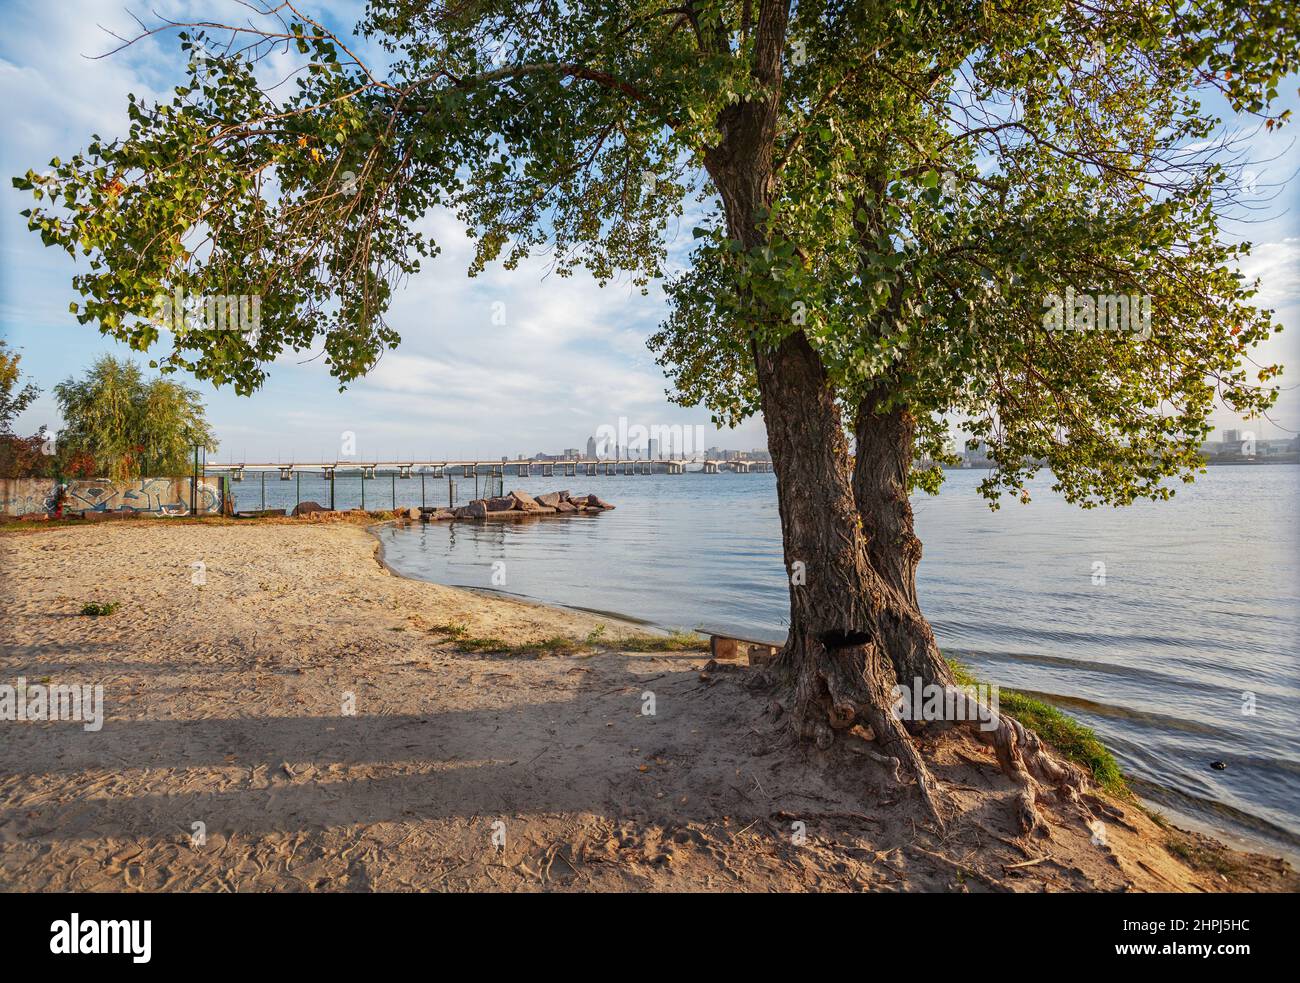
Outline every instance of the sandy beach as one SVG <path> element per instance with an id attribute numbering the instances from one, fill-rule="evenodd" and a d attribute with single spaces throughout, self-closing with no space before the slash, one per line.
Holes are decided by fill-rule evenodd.
<path id="1" fill-rule="evenodd" d="M 923 746 L 955 809 L 943 833 L 926 826 L 915 795 L 892 785 L 883 766 L 841 748 L 781 747 L 768 693 L 749 687 L 752 672 L 736 665 L 710 666 L 704 651 L 630 651 L 619 642 L 644 630 L 606 617 L 401 579 L 381 565 L 376 537 L 360 522 L 179 522 L 140 520 L 0 532 L 0 683 L 103 685 L 103 727 L 90 732 L 78 721 L 0 721 L 0 888 L 8 891 L 803 890 L 1223 891 L 1297 889 L 1296 875 L 1279 860 L 1238 853 L 1156 821 L 1134 803 L 1098 796 L 1092 804 L 1106 827 L 1101 835 L 1061 812 L 1049 840 L 1018 837 L 1007 782 L 986 749 L 966 738 L 947 737 Z M 108 617 L 82 616 L 90 602 L 119 605 Z M 599 598 L 574 598 L 574 606 L 599 607 Z"/>

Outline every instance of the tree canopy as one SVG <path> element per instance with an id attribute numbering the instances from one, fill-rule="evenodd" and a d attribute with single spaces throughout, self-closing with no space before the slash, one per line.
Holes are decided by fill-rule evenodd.
<path id="1" fill-rule="evenodd" d="M 1219 226 L 1239 183 L 1243 159 L 1201 99 L 1214 92 L 1270 130 L 1288 120 L 1268 107 L 1300 59 L 1295 7 L 1262 0 L 1014 0 L 922 0 L 810 3 L 715 0 L 682 4 L 373 0 L 355 33 L 345 34 L 285 3 L 246 23 L 151 26 L 144 32 L 175 31 L 187 74 L 169 103 L 128 102 L 129 132 L 14 180 L 37 197 L 28 222 L 46 241 L 88 261 L 75 280 L 78 318 L 144 351 L 167 331 L 149 315 L 159 294 L 260 296 L 261 330 L 243 333 L 201 323 L 171 335 L 156 364 L 252 392 L 278 353 L 318 346 L 341 385 L 365 373 L 399 337 L 384 316 L 396 286 L 439 248 L 415 227 L 432 207 L 453 209 L 478 241 L 471 273 L 545 249 L 562 275 L 582 265 L 603 281 L 625 275 L 642 286 L 671 272 L 667 247 L 677 218 L 700 211 L 690 263 L 669 279 L 670 314 L 652 342 L 681 402 L 706 404 L 726 424 L 758 409 L 752 353 L 801 331 L 826 366 L 846 414 L 902 406 L 917 418 L 917 449 L 941 460 L 948 421 L 987 443 L 995 466 L 983 492 L 1016 491 L 1044 463 L 1067 498 L 1087 505 L 1168 495 L 1165 477 L 1194 474 L 1215 401 L 1248 416 L 1271 406 L 1278 366 L 1253 364 L 1249 351 L 1277 328 L 1232 268 L 1246 246 L 1227 244 Z M 766 208 L 742 217 L 754 235 L 737 235 L 736 207 L 718 176 L 759 162 Z M 770 140 L 735 146 L 740 110 L 762 105 Z M 1098 329 L 1098 308 L 1115 311 L 1127 309 L 1119 328 Z M 934 488 L 936 471 L 914 479 Z"/>

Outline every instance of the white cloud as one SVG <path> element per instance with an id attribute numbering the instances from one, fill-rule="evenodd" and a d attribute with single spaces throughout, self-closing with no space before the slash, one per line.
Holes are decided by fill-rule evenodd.
<path id="1" fill-rule="evenodd" d="M 1260 289 L 1253 301 L 1259 306 L 1280 308 L 1300 301 L 1300 237 L 1291 237 L 1281 241 L 1262 243 L 1253 246 L 1251 254 L 1243 259 L 1238 269 L 1248 280 L 1261 279 Z"/>

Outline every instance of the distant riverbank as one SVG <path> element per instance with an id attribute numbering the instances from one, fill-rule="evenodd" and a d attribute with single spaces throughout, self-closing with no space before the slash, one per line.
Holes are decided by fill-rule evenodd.
<path id="1" fill-rule="evenodd" d="M 1229 466 L 1294 465 L 1300 464 L 1300 452 L 1282 453 L 1256 456 L 1226 455 L 1206 456 L 1202 458 L 1202 462 L 1206 467 Z M 992 467 L 992 462 L 985 460 L 968 460 L 960 465 L 942 465 L 943 471 L 986 470 Z"/>

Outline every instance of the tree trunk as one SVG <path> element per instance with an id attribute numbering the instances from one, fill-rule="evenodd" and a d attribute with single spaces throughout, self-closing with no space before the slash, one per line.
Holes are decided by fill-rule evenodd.
<path id="1" fill-rule="evenodd" d="M 802 331 L 795 330 L 770 350 L 753 343 L 756 374 L 777 484 L 786 566 L 791 575 L 790 637 L 781 657 L 780 672 L 793 686 L 789 722 L 795 734 L 828 748 L 836 733 L 860 722 L 868 726 L 885 754 L 870 753 L 890 763 L 897 777 L 899 764 L 914 776 L 929 813 L 942 825 L 932 778 L 893 709 L 896 678 L 891 656 L 880 636 L 882 622 L 896 635 L 896 615 L 882 619 L 882 607 L 893 592 L 872 570 L 850 480 L 848 450 L 840 407 L 822 361 Z M 748 251 L 768 244 L 770 238 L 758 219 L 769 211 L 775 192 L 772 153 L 780 85 L 780 50 L 788 4 L 763 3 L 755 45 L 756 77 L 773 92 L 769 100 L 737 102 L 720 113 L 719 128 L 726 138 L 706 154 L 705 163 L 722 199 L 729 235 Z M 755 298 L 755 321 L 783 320 L 781 311 L 764 310 Z"/>
<path id="2" fill-rule="evenodd" d="M 798 736 L 812 739 L 821 749 L 830 746 L 836 734 L 859 722 L 868 726 L 885 754 L 914 776 L 929 812 L 942 823 L 931 777 L 898 717 L 893 713 L 895 670 L 880 631 L 881 616 L 892 590 L 873 572 L 849 479 L 848 450 L 838 403 L 822 362 L 802 332 L 793 332 L 771 352 L 755 347 L 757 376 L 777 485 L 785 559 L 791 582 L 790 634 L 779 668 L 792 685 L 791 725 Z"/>
<path id="3" fill-rule="evenodd" d="M 858 451 L 852 475 L 839 401 L 821 359 L 802 331 L 794 330 L 769 350 L 753 342 L 756 374 L 777 484 L 785 563 L 790 576 L 790 632 L 776 671 L 790 689 L 788 722 L 795 735 L 825 748 L 856 723 L 868 726 L 880 752 L 864 748 L 872 757 L 913 776 L 925 807 L 938 826 L 945 824 L 938 788 L 895 708 L 897 684 L 952 686 L 952 677 L 916 601 L 915 575 L 920 554 L 907 495 L 914 422 L 905 412 L 877 413 L 860 407 L 855 428 Z M 1046 784 L 1086 816 L 1077 794 L 1084 777 L 1077 767 L 1054 759 L 1034 734 L 1009 717 L 984 712 L 969 694 L 954 691 L 950 702 L 981 739 L 992 746 L 1005 773 L 1016 785 L 1019 822 L 1025 831 L 1048 832 L 1036 804 Z M 758 233 L 752 226 L 732 232 L 749 245 Z"/>
<path id="4" fill-rule="evenodd" d="M 939 686 L 951 692 L 955 687 L 952 674 L 939 649 L 932 629 L 920 609 L 915 579 L 923 549 L 913 529 L 913 515 L 908 496 L 916 422 L 907 409 L 877 410 L 880 393 L 873 393 L 861 402 L 856 413 L 853 492 L 871 566 L 882 586 L 882 598 L 876 610 L 877 639 L 892 664 L 898 682 L 910 687 Z M 928 722 L 948 725 L 960 721 L 972 726 L 977 737 L 992 747 L 1002 769 L 1015 784 L 1018 818 L 1023 831 L 1049 832 L 1035 805 L 1046 786 L 1052 788 L 1061 802 L 1074 809 L 1086 823 L 1090 817 L 1078 794 L 1086 781 L 1081 769 L 1052 755 L 1036 735 L 1013 718 L 999 714 L 988 715 L 972 695 L 959 691 L 951 694 L 957 720 Z"/>
<path id="5" fill-rule="evenodd" d="M 875 408 L 879 394 L 873 393 L 859 404 L 855 422 L 855 452 L 853 491 L 871 565 L 887 589 L 878 612 L 877 624 L 882 641 L 894 667 L 899 682 L 909 686 L 950 685 L 953 677 L 940 651 L 932 629 L 920 609 L 916 591 L 916 575 L 923 548 L 913 529 L 913 515 L 908 495 L 915 429 L 914 417 L 904 408 L 879 413 Z"/>

